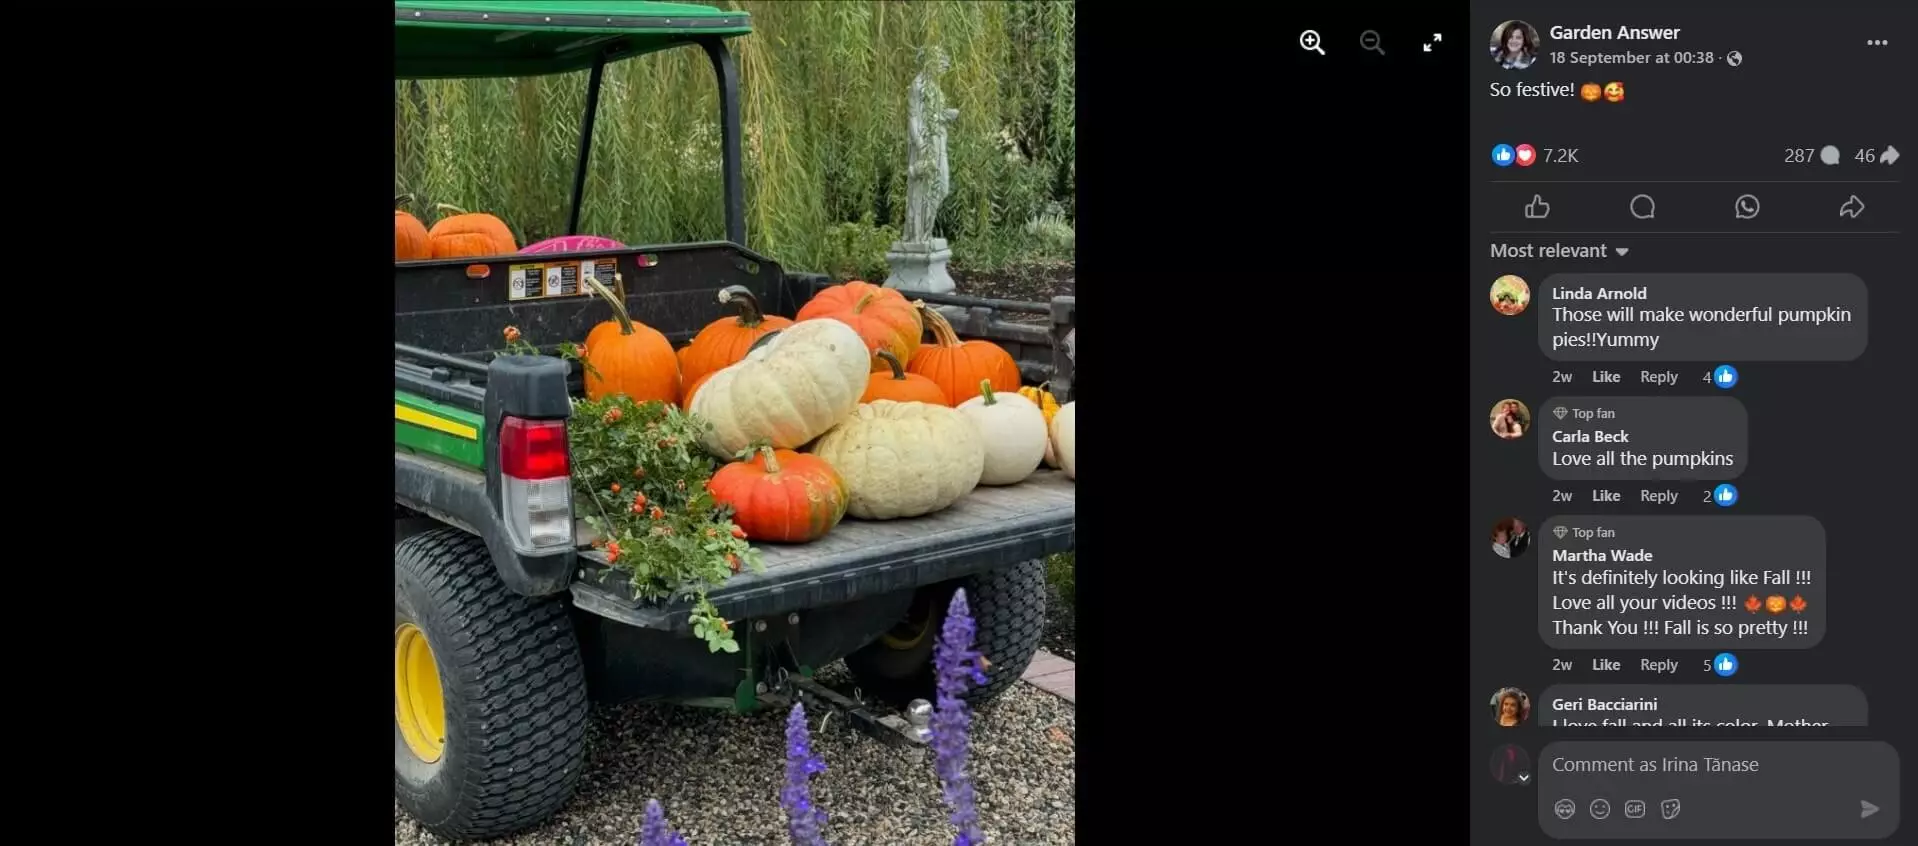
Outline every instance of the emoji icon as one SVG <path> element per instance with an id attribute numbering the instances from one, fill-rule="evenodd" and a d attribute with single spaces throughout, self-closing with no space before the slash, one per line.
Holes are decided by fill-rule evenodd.
<path id="1" fill-rule="evenodd" d="M 1758 613 L 1761 608 L 1761 601 L 1755 594 L 1749 596 L 1745 601 L 1744 606 L 1747 611 L 1754 614 Z"/>
<path id="2" fill-rule="evenodd" d="M 1795 595 L 1789 604 L 1789 609 L 1796 613 L 1803 613 L 1808 606 L 1807 601 L 1800 595 Z"/>
<path id="3" fill-rule="evenodd" d="M 1521 144 L 1516 147 L 1515 152 L 1517 164 L 1522 167 L 1529 167 L 1534 163 L 1536 156 L 1536 151 L 1530 144 Z"/>
<path id="4" fill-rule="evenodd" d="M 1625 97 L 1625 90 L 1622 82 L 1614 81 L 1606 84 L 1603 90 L 1603 95 L 1607 102 L 1618 103 L 1623 101 Z"/>
<path id="5" fill-rule="evenodd" d="M 1601 86 L 1596 83 L 1584 83 L 1580 89 L 1580 95 L 1581 99 L 1587 102 L 1597 102 L 1601 96 Z"/>
<path id="6" fill-rule="evenodd" d="M 1716 655 L 1712 662 L 1712 669 L 1719 677 L 1730 677 L 1736 673 L 1739 665 L 1738 659 L 1732 654 L 1727 652 Z"/>
<path id="7" fill-rule="evenodd" d="M 1508 144 L 1499 143 L 1492 149 L 1492 159 L 1496 166 L 1507 167 L 1511 165 L 1515 157 L 1514 149 Z"/>
<path id="8" fill-rule="evenodd" d="M 1782 614 L 1786 609 L 1787 605 L 1785 598 L 1781 595 L 1772 595 L 1767 597 L 1765 604 L 1765 609 L 1769 612 L 1774 615 Z"/>

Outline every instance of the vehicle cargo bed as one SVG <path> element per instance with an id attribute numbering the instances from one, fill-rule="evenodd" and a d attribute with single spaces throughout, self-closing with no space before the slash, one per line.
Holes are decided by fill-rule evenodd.
<path id="1" fill-rule="evenodd" d="M 1071 550 L 1074 546 L 1075 484 L 1058 471 L 1042 470 L 1018 486 L 980 487 L 949 508 L 922 517 L 882 521 L 846 519 L 822 539 L 804 545 L 758 544 L 766 571 L 740 573 L 712 591 L 708 597 L 730 619 L 745 619 L 823 606 L 943 581 L 1006 564 Z M 623 573 L 604 571 L 604 553 L 594 548 L 580 556 L 589 573 L 571 587 L 577 607 L 637 627 L 669 631 L 686 631 L 689 607 L 683 601 L 670 605 L 634 601 Z M 581 545 L 590 544 L 590 530 L 580 523 Z"/>

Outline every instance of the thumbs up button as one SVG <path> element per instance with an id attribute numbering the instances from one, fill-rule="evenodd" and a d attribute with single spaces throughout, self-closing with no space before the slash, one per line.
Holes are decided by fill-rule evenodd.
<path id="1" fill-rule="evenodd" d="M 1543 200 L 1542 195 L 1534 194 L 1531 200 L 1525 207 L 1525 215 L 1526 219 L 1539 220 L 1546 219 L 1550 212 L 1550 204 Z"/>

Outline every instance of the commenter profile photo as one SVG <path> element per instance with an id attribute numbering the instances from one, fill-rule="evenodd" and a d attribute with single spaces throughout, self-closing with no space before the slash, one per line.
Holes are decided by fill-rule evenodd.
<path id="1" fill-rule="evenodd" d="M 1507 687 L 1499 690 L 1491 699 L 1494 719 L 1499 726 L 1509 728 L 1518 726 L 1529 718 L 1530 706 L 1529 696 L 1521 689 L 1514 687 Z"/>
<path id="2" fill-rule="evenodd" d="M 1533 417 L 1529 409 L 1522 401 L 1507 398 L 1496 403 L 1490 414 L 1490 423 L 1492 430 L 1500 439 L 1515 440 L 1520 438 L 1530 430 Z"/>
<path id="3" fill-rule="evenodd" d="M 1537 30 L 1527 23 L 1519 20 L 1508 20 L 1498 25 L 1492 36 L 1490 51 L 1492 58 L 1504 69 L 1525 70 L 1538 61 L 1540 40 Z"/>
<path id="4" fill-rule="evenodd" d="M 1493 528 L 1491 535 L 1491 543 L 1494 553 L 1504 559 L 1516 558 L 1529 548 L 1531 537 L 1529 528 L 1523 521 L 1513 517 L 1508 517 L 1498 521 Z"/>
<path id="5" fill-rule="evenodd" d="M 1516 316 L 1525 312 L 1528 307 L 1532 296 L 1527 281 L 1516 275 L 1508 274 L 1499 277 L 1493 282 L 1490 291 L 1490 301 L 1494 310 L 1503 316 Z"/>

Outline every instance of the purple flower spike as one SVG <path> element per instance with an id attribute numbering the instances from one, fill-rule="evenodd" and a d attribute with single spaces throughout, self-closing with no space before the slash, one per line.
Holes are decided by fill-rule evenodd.
<path id="1" fill-rule="evenodd" d="M 949 819 L 957 831 L 953 846 L 982 846 L 985 840 L 978 823 L 974 789 L 965 769 L 968 752 L 970 715 L 962 698 L 970 684 L 985 684 L 987 679 L 981 667 L 982 655 L 973 650 L 975 628 L 963 589 L 958 589 L 952 598 L 935 652 L 936 696 L 935 709 L 930 721 L 935 758 L 935 769 L 942 782 L 944 797 L 952 812 Z"/>
<path id="2" fill-rule="evenodd" d="M 656 799 L 649 799 L 645 811 L 637 846 L 687 846 L 686 840 L 668 827 L 661 807 Z"/>
<path id="3" fill-rule="evenodd" d="M 803 704 L 795 703 L 789 717 L 786 734 L 787 752 L 786 782 L 781 792 L 781 802 L 788 815 L 790 842 L 796 846 L 827 846 L 822 831 L 827 819 L 826 813 L 813 804 L 810 788 L 810 778 L 826 769 L 824 762 L 812 754 Z"/>

